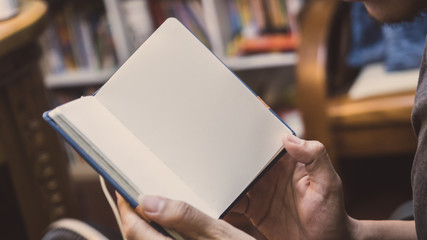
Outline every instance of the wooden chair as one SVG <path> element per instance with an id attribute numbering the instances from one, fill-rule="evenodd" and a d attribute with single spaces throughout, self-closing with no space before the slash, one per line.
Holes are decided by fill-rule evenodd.
<path id="1" fill-rule="evenodd" d="M 0 21 L 0 224 L 1 239 L 27 239 L 32 240 L 41 239 L 47 226 L 54 220 L 64 217 L 77 217 L 77 207 L 68 173 L 68 160 L 57 135 L 42 119 L 42 113 L 51 108 L 47 96 L 39 63 L 41 51 L 38 45 L 38 39 L 46 25 L 47 5 L 42 1 L 22 1 L 18 15 L 9 19 Z"/>
<path id="2" fill-rule="evenodd" d="M 346 64 L 345 57 L 348 51 L 350 33 L 349 20 L 349 5 L 339 0 L 316 0 L 308 3 L 301 17 L 301 44 L 299 50 L 299 60 L 296 71 L 298 91 L 298 104 L 303 116 L 306 133 L 305 138 L 318 140 L 324 143 L 332 159 L 373 157 L 381 156 L 413 154 L 416 149 L 416 138 L 413 132 L 410 120 L 414 97 L 414 91 L 360 100 L 351 100 L 347 94 L 348 87 L 357 75 L 358 69 L 351 69 Z"/>

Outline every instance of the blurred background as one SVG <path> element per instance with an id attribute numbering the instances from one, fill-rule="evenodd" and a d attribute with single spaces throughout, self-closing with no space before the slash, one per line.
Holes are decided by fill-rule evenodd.
<path id="1" fill-rule="evenodd" d="M 360 3 L 345 3 L 338 0 L 83 0 L 8 1 L 0 0 L 0 228 L 0 234 L 6 239 L 40 239 L 45 233 L 49 224 L 63 218 L 79 219 L 106 232 L 118 232 L 117 224 L 100 188 L 97 175 L 73 149 L 62 141 L 41 119 L 43 111 L 81 96 L 93 94 L 148 37 L 168 17 L 176 17 L 257 94 L 302 138 L 319 140 L 324 143 L 335 167 L 344 182 L 346 209 L 351 216 L 360 219 L 388 219 L 395 209 L 411 199 L 410 171 L 417 141 L 411 127 L 410 118 L 427 29 L 424 16 L 404 24 L 382 25 L 371 18 Z M 230 215 L 226 218 L 248 232 L 262 238 L 241 216 Z"/>

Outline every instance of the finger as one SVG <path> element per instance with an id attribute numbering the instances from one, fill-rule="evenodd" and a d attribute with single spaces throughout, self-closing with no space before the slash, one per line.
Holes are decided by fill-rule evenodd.
<path id="1" fill-rule="evenodd" d="M 188 238 L 193 239 L 243 239 L 244 233 L 232 227 L 224 221 L 213 219 L 195 208 L 181 201 L 175 201 L 161 197 L 149 196 L 144 196 L 142 199 L 142 208 L 146 216 L 152 220 L 163 226 L 174 230 Z"/>
<path id="2" fill-rule="evenodd" d="M 148 223 L 139 217 L 135 212 L 128 204 L 120 195 L 116 193 L 117 198 L 117 202 L 123 226 L 124 231 L 127 239 L 158 239 L 160 240 L 169 239 L 164 236 L 151 227 Z"/>
<path id="3" fill-rule="evenodd" d="M 327 184 L 329 185 L 339 178 L 334 169 L 324 146 L 324 145 L 317 141 L 306 141 L 292 135 L 286 135 L 283 139 L 283 144 L 289 155 L 297 161 L 304 164 L 305 168 L 309 175 L 311 181 Z"/>
<path id="4" fill-rule="evenodd" d="M 187 204 L 181 201 L 177 201 L 155 196 L 144 196 L 142 199 L 142 209 L 147 217 L 165 227 L 174 229 L 189 236 L 194 237 L 208 235 L 209 233 L 203 231 L 210 229 L 214 224 L 215 220 Z"/>
<path id="5" fill-rule="evenodd" d="M 273 206 L 272 202 L 280 202 L 275 200 L 283 198 L 286 191 L 286 186 L 292 177 L 296 162 L 294 159 L 287 154 L 286 154 L 278 161 L 253 185 L 244 198 L 240 200 L 233 210 L 233 211 L 241 213 L 252 220 L 254 223 L 258 223 L 258 220 L 263 218 L 266 212 L 269 212 Z"/>

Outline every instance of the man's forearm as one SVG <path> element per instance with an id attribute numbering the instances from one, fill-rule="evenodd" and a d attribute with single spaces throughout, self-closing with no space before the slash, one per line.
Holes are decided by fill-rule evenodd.
<path id="1" fill-rule="evenodd" d="M 385 220 L 381 221 L 365 220 L 355 220 L 355 224 L 352 226 L 355 226 L 353 234 L 354 239 L 361 240 L 396 240 L 408 239 L 407 240 L 413 239 L 416 240 L 417 238 L 414 221 L 407 221 Z"/>

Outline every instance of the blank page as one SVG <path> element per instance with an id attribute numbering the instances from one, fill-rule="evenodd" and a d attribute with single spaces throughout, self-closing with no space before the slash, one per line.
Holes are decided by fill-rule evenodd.
<path id="1" fill-rule="evenodd" d="M 84 97 L 66 104 L 50 112 L 49 115 L 53 116 L 55 114 L 59 115 L 68 122 L 79 135 L 83 136 L 85 142 L 91 145 L 90 149 L 84 149 L 99 165 L 103 165 L 103 161 L 107 161 L 115 166 L 132 184 L 136 186 L 139 193 L 137 196 L 130 196 L 136 201 L 139 194 L 158 195 L 185 201 L 200 209 L 212 217 L 218 217 L 222 212 L 215 212 L 202 200 L 174 173 L 161 161 L 125 127 L 104 107 L 93 97 Z M 91 149 L 95 150 L 101 155 L 103 160 L 98 159 Z M 107 172 L 114 180 L 120 184 L 120 180 L 115 177 L 111 172 Z M 85 144 L 79 143 L 83 148 Z M 68 132 L 69 136 L 74 133 Z"/>
<path id="2" fill-rule="evenodd" d="M 197 194 L 218 212 L 223 212 L 282 148 L 281 138 L 285 134 L 292 134 L 287 126 L 270 111 L 256 97 L 232 72 L 180 23 L 174 19 L 168 19 L 136 52 L 97 93 L 96 98 L 108 109 L 139 139 L 184 182 Z"/>

